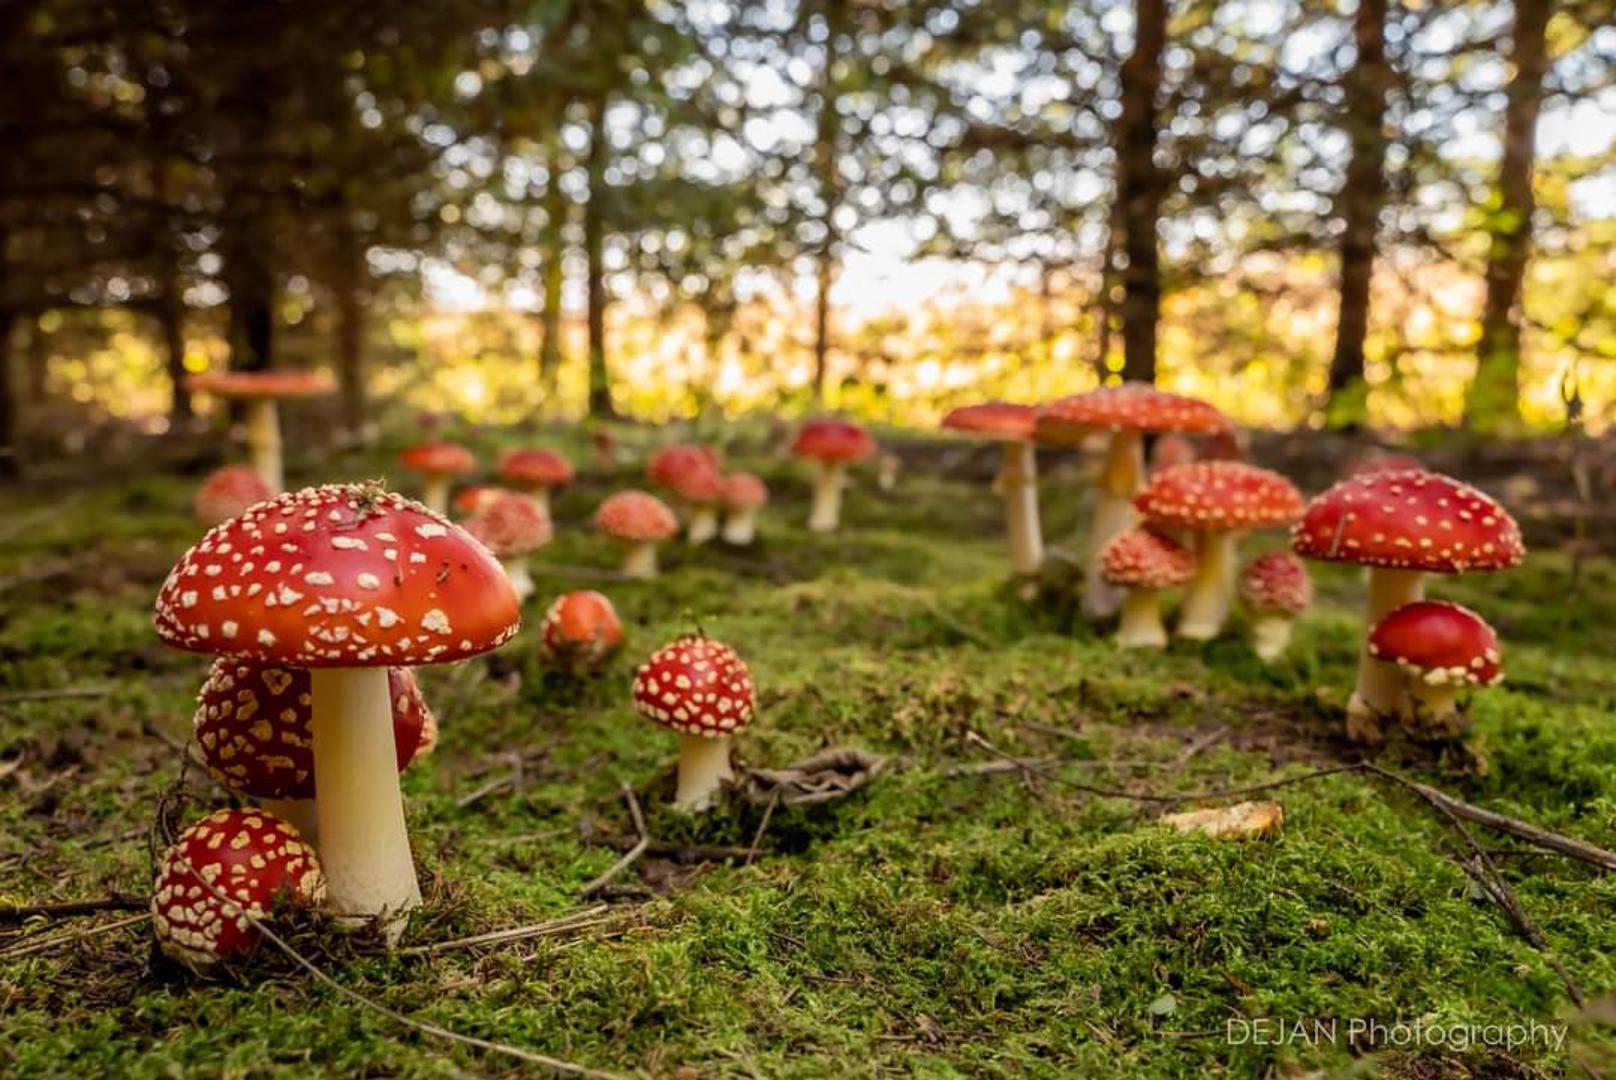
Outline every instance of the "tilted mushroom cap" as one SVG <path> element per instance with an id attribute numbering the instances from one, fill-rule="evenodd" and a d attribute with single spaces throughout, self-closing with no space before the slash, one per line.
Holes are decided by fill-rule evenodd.
<path id="1" fill-rule="evenodd" d="M 799 430 L 790 450 L 795 456 L 812 458 L 828 464 L 857 462 L 871 456 L 876 450 L 876 442 L 862 427 L 846 421 L 830 418 L 820 418 L 806 421 Z"/>
<path id="2" fill-rule="evenodd" d="M 469 450 L 457 444 L 445 442 L 427 442 L 411 447 L 401 454 L 400 461 L 405 467 L 418 473 L 429 475 L 463 475 L 475 469 L 475 458 Z"/>
<path id="3" fill-rule="evenodd" d="M 323 486 L 280 495 L 209 531 L 174 567 L 157 595 L 154 623 L 163 642 L 178 648 L 304 668 L 416 665 L 460 660 L 502 645 L 519 629 L 519 604 L 505 573 L 484 546 L 458 527 L 414 502 L 372 484 Z"/>
<path id="4" fill-rule="evenodd" d="M 254 468 L 247 466 L 227 466 L 217 470 L 207 477 L 194 498 L 194 514 L 202 525 L 211 527 L 238 515 L 257 503 L 274 497 L 276 493 Z"/>
<path id="5" fill-rule="evenodd" d="M 725 506 L 738 509 L 756 508 L 765 505 L 768 500 L 768 491 L 765 482 L 755 474 L 747 472 L 738 472 L 724 478 L 721 489 L 721 500 Z"/>
<path id="6" fill-rule="evenodd" d="M 297 398 L 329 395 L 335 391 L 335 385 L 329 378 L 310 372 L 294 371 L 239 372 L 222 371 L 202 373 L 190 376 L 185 382 L 191 391 L 227 398 Z"/>
<path id="7" fill-rule="evenodd" d="M 541 627 L 541 654 L 549 663 L 566 663 L 583 670 L 594 669 L 618 649 L 624 638 L 621 623 L 610 600 L 601 593 L 590 590 L 578 590 L 561 595 L 548 609 Z"/>
<path id="8" fill-rule="evenodd" d="M 988 402 L 980 404 L 955 408 L 944 417 L 941 424 L 943 428 L 980 436 L 1015 442 L 1032 440 L 1038 410 L 1031 406 L 999 402 Z"/>
<path id="9" fill-rule="evenodd" d="M 1395 665 L 1432 686 L 1451 685 L 1488 686 L 1501 678 L 1501 651 L 1495 631 L 1480 615 L 1462 605 L 1438 601 L 1417 601 L 1393 610 L 1372 628 L 1368 641 L 1369 655 Z"/>
<path id="10" fill-rule="evenodd" d="M 1302 513 L 1303 505 L 1299 491 L 1283 476 L 1270 470 L 1232 461 L 1198 461 L 1165 469 L 1156 474 L 1135 497 L 1135 506 L 1146 522 L 1157 527 L 1205 532 L 1276 527 L 1294 522 Z"/>
<path id="11" fill-rule="evenodd" d="M 1213 406 L 1197 399 L 1162 391 L 1143 383 L 1126 383 L 1119 386 L 1102 388 L 1058 400 L 1040 408 L 1035 428 L 1037 441 L 1060 445 L 1079 443 L 1093 430 L 1204 433 L 1225 431 L 1230 425 L 1227 418 Z"/>
<path id="12" fill-rule="evenodd" d="M 316 855 L 292 827 L 258 808 L 219 810 L 186 829 L 164 856 L 153 890 L 151 909 L 158 946 L 165 955 L 196 969 L 253 951 L 261 935 L 245 916 L 266 920 L 280 902 L 310 907 L 324 896 L 325 883 Z"/>
<path id="13" fill-rule="evenodd" d="M 454 509 L 463 514 L 471 516 L 501 494 L 505 493 L 505 489 L 493 485 L 474 484 L 458 490 L 453 499 Z"/>
<path id="14" fill-rule="evenodd" d="M 1255 615 L 1298 615 L 1312 603 L 1313 585 L 1304 563 L 1289 552 L 1270 552 L 1253 558 L 1242 571 L 1239 581 L 1239 594 L 1245 607 Z"/>
<path id="15" fill-rule="evenodd" d="M 1446 574 L 1507 569 L 1520 563 L 1526 553 L 1518 524 L 1496 501 L 1473 487 L 1441 474 L 1414 470 L 1398 472 L 1376 472 L 1341 481 L 1313 499 L 1292 532 L 1292 549 L 1304 558 Z"/>
<path id="16" fill-rule="evenodd" d="M 512 492 L 501 492 L 489 498 L 473 516 L 462 524 L 466 532 L 482 543 L 499 559 L 517 558 L 537 550 L 547 544 L 552 539 L 552 527 L 549 515 L 528 496 Z"/>
<path id="17" fill-rule="evenodd" d="M 574 477 L 574 468 L 560 453 L 541 448 L 512 451 L 500 461 L 499 475 L 506 482 L 524 487 L 547 488 L 569 483 Z"/>
<path id="18" fill-rule="evenodd" d="M 643 491 L 631 490 L 614 494 L 602 503 L 595 515 L 596 527 L 603 533 L 614 538 L 634 542 L 660 542 L 673 537 L 678 531 L 677 519 L 670 508 L 655 496 Z"/>
<path id="19" fill-rule="evenodd" d="M 316 796 L 311 729 L 311 679 L 308 671 L 222 657 L 215 659 L 199 694 L 193 722 L 194 734 L 208 772 L 232 793 L 254 799 L 308 799 Z M 397 765 L 401 772 L 424 747 L 427 727 L 436 725 L 409 668 L 388 669 Z"/>
<path id="20" fill-rule="evenodd" d="M 648 463 L 647 474 L 652 481 L 667 488 L 685 500 L 704 503 L 717 501 L 720 494 L 721 476 L 716 453 L 709 448 L 677 445 L 663 448 L 654 454 Z"/>
<path id="21" fill-rule="evenodd" d="M 654 653 L 638 670 L 633 684 L 633 700 L 639 714 L 682 733 L 712 737 L 725 737 L 749 725 L 756 712 L 756 693 L 747 665 L 727 646 L 706 637 L 693 635 L 680 638 Z"/>
<path id="22" fill-rule="evenodd" d="M 1108 544 L 1102 553 L 1102 573 L 1105 580 L 1115 585 L 1133 588 L 1155 590 L 1184 584 L 1193 576 L 1196 564 L 1195 555 L 1176 541 L 1145 529 L 1133 529 L 1119 535 Z"/>

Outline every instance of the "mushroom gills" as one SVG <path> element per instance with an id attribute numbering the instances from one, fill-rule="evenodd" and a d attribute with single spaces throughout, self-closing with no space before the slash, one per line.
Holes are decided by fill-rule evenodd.
<path id="1" fill-rule="evenodd" d="M 1133 500 L 1143 476 L 1143 455 L 1141 434 L 1134 431 L 1116 431 L 1109 441 L 1103 471 L 1095 487 L 1095 508 L 1090 530 L 1082 605 L 1083 615 L 1092 620 L 1102 620 L 1116 613 L 1123 601 L 1123 590 L 1104 581 L 1102 555 L 1107 545 L 1116 537 L 1134 527 L 1138 519 Z"/>
<path id="2" fill-rule="evenodd" d="M 709 809 L 715 801 L 715 794 L 724 783 L 734 777 L 730 762 L 729 738 L 725 737 L 710 737 L 680 732 L 678 759 L 678 784 L 674 806 L 687 811 L 697 812 Z"/>

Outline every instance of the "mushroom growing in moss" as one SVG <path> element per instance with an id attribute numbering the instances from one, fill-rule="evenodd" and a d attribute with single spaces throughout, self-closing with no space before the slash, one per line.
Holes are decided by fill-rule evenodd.
<path id="1" fill-rule="evenodd" d="M 447 514 L 449 490 L 453 478 L 472 472 L 476 466 L 475 458 L 469 450 L 457 444 L 445 442 L 427 442 L 411 447 L 401 455 L 400 462 L 406 469 L 420 476 L 422 487 L 422 502 L 432 513 Z"/>
<path id="2" fill-rule="evenodd" d="M 576 677 L 591 675 L 601 670 L 621 646 L 625 636 L 622 626 L 610 599 L 597 591 L 579 590 L 561 595 L 548 609 L 541 627 L 541 656 L 548 665 L 561 669 Z"/>
<path id="3" fill-rule="evenodd" d="M 686 537 L 691 544 L 704 544 L 715 537 L 719 530 L 719 509 L 722 481 L 717 455 L 708 448 L 691 446 L 670 446 L 658 451 L 649 462 L 647 471 L 650 478 L 670 491 L 686 510 L 688 518 Z"/>
<path id="4" fill-rule="evenodd" d="M 1104 579 L 1108 582 L 1126 590 L 1116 642 L 1124 648 L 1164 648 L 1169 639 L 1160 614 L 1159 594 L 1162 589 L 1181 585 L 1191 579 L 1195 569 L 1195 559 L 1190 551 L 1172 539 L 1144 529 L 1133 529 L 1116 537 L 1102 553 Z"/>
<path id="5" fill-rule="evenodd" d="M 1240 573 L 1239 596 L 1251 620 L 1254 650 L 1263 661 L 1273 661 L 1283 654 L 1289 645 L 1293 622 L 1311 605 L 1313 594 L 1312 582 L 1304 564 L 1289 552 L 1271 552 L 1253 558 Z"/>
<path id="6" fill-rule="evenodd" d="M 1412 718 L 1417 734 L 1455 735 L 1464 727 L 1455 700 L 1460 688 L 1493 686 L 1502 678 L 1501 651 L 1496 632 L 1479 614 L 1458 604 L 1436 601 L 1416 601 L 1393 610 L 1371 628 L 1367 652 L 1379 662 L 1394 664 L 1405 675 L 1412 700 Z"/>
<path id="7" fill-rule="evenodd" d="M 243 512 L 254 504 L 274 497 L 278 492 L 272 489 L 256 469 L 246 466 L 225 466 L 209 475 L 197 492 L 193 505 L 195 517 L 204 528 L 210 528 Z"/>
<path id="8" fill-rule="evenodd" d="M 720 786 L 731 777 L 729 738 L 750 724 L 756 713 L 756 692 L 748 667 L 730 647 L 699 634 L 679 638 L 653 654 L 637 672 L 633 685 L 633 701 L 640 715 L 674 730 L 679 736 L 678 788 L 674 806 L 691 812 L 709 809 Z"/>
<path id="9" fill-rule="evenodd" d="M 657 497 L 646 492 L 631 490 L 614 494 L 602 503 L 595 514 L 595 523 L 600 532 L 628 546 L 622 572 L 630 578 L 648 580 L 658 577 L 657 546 L 672 538 L 678 531 L 678 522 L 672 510 Z"/>
<path id="10" fill-rule="evenodd" d="M 309 372 L 289 371 L 249 372 L 221 371 L 193 375 L 186 381 L 189 390 L 243 403 L 246 415 L 247 440 L 253 466 L 273 494 L 284 488 L 284 476 L 281 433 L 277 402 L 286 399 L 326 396 L 334 392 L 336 386 L 329 379 Z"/>
<path id="11" fill-rule="evenodd" d="M 556 451 L 540 448 L 513 451 L 502 458 L 499 467 L 500 478 L 512 487 L 527 493 L 547 515 L 550 511 L 550 490 L 570 483 L 574 476 L 574 469 L 568 460 Z"/>
<path id="12" fill-rule="evenodd" d="M 761 478 L 751 472 L 738 472 L 724 478 L 720 494 L 726 514 L 722 535 L 724 542 L 738 546 L 751 545 L 756 538 L 758 513 L 768 500 L 768 488 Z"/>
<path id="13" fill-rule="evenodd" d="M 838 419 L 820 418 L 804 422 L 790 448 L 794 455 L 814 462 L 817 467 L 812 506 L 807 527 L 814 532 L 832 532 L 839 527 L 842 496 L 848 465 L 869 458 L 878 449 L 874 440 L 861 426 Z"/>
<path id="14" fill-rule="evenodd" d="M 995 480 L 995 490 L 1004 501 L 1012 572 L 1024 576 L 1037 575 L 1043 564 L 1043 547 L 1039 511 L 1036 450 L 1032 438 L 1038 412 L 1032 407 L 999 402 L 991 402 L 953 409 L 941 422 L 944 428 L 1001 442 L 1003 448 L 1002 461 Z"/>
<path id="15" fill-rule="evenodd" d="M 528 558 L 552 539 L 550 518 L 541 505 L 528 495 L 502 491 L 488 500 L 473 516 L 464 522 L 465 530 L 486 546 L 501 563 L 519 601 L 525 601 L 535 588 L 528 566 Z"/>

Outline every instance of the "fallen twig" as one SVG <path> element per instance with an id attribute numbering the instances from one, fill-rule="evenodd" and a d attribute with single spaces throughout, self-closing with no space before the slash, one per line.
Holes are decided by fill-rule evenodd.
<path id="1" fill-rule="evenodd" d="M 553 936 L 606 923 L 612 920 L 597 918 L 609 910 L 609 905 L 600 904 L 554 920 L 417 946 L 396 949 L 393 954 L 403 956 L 430 955 L 459 949 L 514 942 L 538 937 Z"/>
<path id="2" fill-rule="evenodd" d="M 777 789 L 774 796 L 768 804 L 763 816 L 748 848 L 747 853 L 743 862 L 743 866 L 751 865 L 758 853 L 760 844 L 772 819 L 774 813 L 780 801 L 781 791 Z"/>
<path id="3" fill-rule="evenodd" d="M 151 918 L 150 912 L 144 912 L 88 927 L 77 928 L 64 932 L 53 931 L 31 936 L 0 950 L 0 960 L 9 960 L 69 944 L 147 921 Z"/>
<path id="4" fill-rule="evenodd" d="M 590 897 L 643 857 L 650 843 L 648 831 L 637 797 L 626 782 L 622 787 L 622 792 L 629 809 L 638 838 L 637 842 L 615 863 L 603 873 L 582 887 L 580 891 L 583 896 Z"/>
<path id="5" fill-rule="evenodd" d="M 144 910 L 148 902 L 145 898 L 119 896 L 115 895 L 98 899 L 5 906 L 0 906 L 0 923 L 21 921 L 33 917 L 61 918 L 108 911 L 129 911 Z"/>
<path id="6" fill-rule="evenodd" d="M 668 859 L 676 863 L 687 864 L 745 859 L 752 849 L 744 846 L 712 845 L 685 845 L 651 842 L 646 847 L 644 854 L 652 857 Z M 609 847 L 621 851 L 628 851 L 639 845 L 638 838 L 608 834 L 585 835 L 583 842 L 591 845 Z M 759 848 L 759 854 L 767 853 L 768 848 Z"/>

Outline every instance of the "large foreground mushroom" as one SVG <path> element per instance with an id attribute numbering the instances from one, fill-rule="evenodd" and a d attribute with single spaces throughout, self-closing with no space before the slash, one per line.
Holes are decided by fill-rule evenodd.
<path id="1" fill-rule="evenodd" d="M 459 661 L 504 644 L 519 628 L 519 602 L 499 565 L 479 542 L 437 514 L 375 484 L 322 486 L 279 496 L 212 530 L 175 565 L 157 596 L 154 622 L 160 638 L 178 648 L 310 671 L 314 771 L 320 783 L 316 812 L 331 909 L 341 916 L 383 920 L 392 938 L 403 931 L 403 913 L 420 902 L 399 787 L 388 668 Z"/>
<path id="2" fill-rule="evenodd" d="M 1517 523 L 1493 498 L 1466 484 L 1438 473 L 1412 470 L 1364 474 L 1338 483 L 1315 498 L 1292 531 L 1292 548 L 1304 558 L 1357 564 L 1370 568 L 1366 622 L 1370 628 L 1394 610 L 1423 598 L 1424 576 L 1429 573 L 1454 574 L 1507 569 L 1521 563 L 1526 551 Z M 1394 665 L 1376 659 L 1368 650 L 1367 643 L 1361 654 L 1356 686 L 1348 707 L 1348 734 L 1362 741 L 1379 741 L 1385 721 L 1409 718 L 1412 709 L 1400 672 Z"/>
<path id="3" fill-rule="evenodd" d="M 790 448 L 793 455 L 816 462 L 817 470 L 808 528 L 816 532 L 832 532 L 839 527 L 841 499 L 848 465 L 869 458 L 876 450 L 876 442 L 864 429 L 855 424 L 838 419 L 820 418 L 804 422 Z"/>
<path id="4" fill-rule="evenodd" d="M 1034 433 L 1041 445 L 1080 446 L 1094 431 L 1109 433 L 1104 463 L 1095 483 L 1095 506 L 1087 543 L 1082 611 L 1091 619 L 1103 619 L 1115 613 L 1121 602 L 1120 591 L 1104 583 L 1102 553 L 1111 540 L 1135 525 L 1137 520 L 1133 500 L 1144 478 L 1143 435 L 1148 432 L 1210 433 L 1228 430 L 1229 422 L 1215 407 L 1196 399 L 1164 392 L 1142 383 L 1127 383 L 1065 398 L 1040 409 Z"/>
<path id="5" fill-rule="evenodd" d="M 995 481 L 995 490 L 1004 501 L 1012 572 L 1018 575 L 1032 576 L 1042 568 L 1043 552 L 1039 511 L 1036 451 L 1032 439 L 1038 413 L 1033 407 L 999 402 L 955 408 L 941 421 L 944 428 L 1002 442 L 1003 459 Z"/>
<path id="6" fill-rule="evenodd" d="M 221 371 L 193 375 L 186 382 L 190 390 L 244 403 L 247 430 L 247 441 L 253 466 L 274 494 L 284 490 L 284 477 L 281 434 L 278 413 L 278 402 L 283 399 L 327 396 L 335 391 L 335 385 L 328 378 L 307 372 L 288 371 L 268 372 L 239 372 Z"/>
<path id="7" fill-rule="evenodd" d="M 674 730 L 679 736 L 678 785 L 675 806 L 690 812 L 709 809 L 718 788 L 731 777 L 729 738 L 751 722 L 756 712 L 756 692 L 748 667 L 730 647 L 704 636 L 693 635 L 678 639 L 654 653 L 638 671 L 632 687 L 635 709 L 644 717 Z"/>
<path id="8" fill-rule="evenodd" d="M 1455 700 L 1459 688 L 1492 686 L 1502 678 L 1501 651 L 1496 632 L 1479 614 L 1461 605 L 1437 601 L 1418 601 L 1395 609 L 1371 628 L 1367 649 L 1376 660 L 1396 665 L 1405 674 L 1412 701 L 1413 722 L 1418 733 L 1445 736 L 1458 734 L 1463 725 Z"/>

